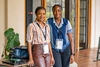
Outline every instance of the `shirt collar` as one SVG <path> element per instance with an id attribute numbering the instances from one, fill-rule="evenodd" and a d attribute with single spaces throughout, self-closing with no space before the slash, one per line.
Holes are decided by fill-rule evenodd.
<path id="1" fill-rule="evenodd" d="M 45 23 L 47 22 L 43 22 L 46 28 L 48 25 Z M 35 19 L 35 23 L 38 23 L 37 19 L 36 21 Z M 39 25 L 41 26 L 40 23 Z"/>
<path id="2" fill-rule="evenodd" d="M 61 18 L 61 22 L 59 26 L 57 24 L 54 18 L 53 19 L 53 23 L 59 28 L 61 28 L 63 24 L 63 18 Z"/>

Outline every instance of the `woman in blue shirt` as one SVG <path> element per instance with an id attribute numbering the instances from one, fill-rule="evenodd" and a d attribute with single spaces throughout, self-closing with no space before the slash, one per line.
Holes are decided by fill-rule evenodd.
<path id="1" fill-rule="evenodd" d="M 57 4 L 53 6 L 52 9 L 54 17 L 53 18 L 49 18 L 47 21 L 47 22 L 49 25 L 51 29 L 51 41 L 53 53 L 55 61 L 54 67 L 69 67 L 70 62 L 73 63 L 74 61 L 74 53 L 75 55 L 74 50 L 74 45 L 72 31 L 72 27 L 70 23 L 67 19 L 63 18 L 62 17 L 62 7 L 58 4 Z"/>

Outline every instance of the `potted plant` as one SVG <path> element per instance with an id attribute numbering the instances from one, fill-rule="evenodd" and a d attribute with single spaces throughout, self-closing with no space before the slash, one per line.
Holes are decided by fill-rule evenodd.
<path id="1" fill-rule="evenodd" d="M 9 58 L 9 55 L 10 49 L 16 47 L 20 45 L 19 36 L 19 34 L 14 32 L 14 29 L 12 28 L 7 29 L 4 33 L 5 37 L 7 38 L 7 42 L 4 48 L 5 48 L 5 55 L 4 53 L 5 57 L 5 58 Z"/>

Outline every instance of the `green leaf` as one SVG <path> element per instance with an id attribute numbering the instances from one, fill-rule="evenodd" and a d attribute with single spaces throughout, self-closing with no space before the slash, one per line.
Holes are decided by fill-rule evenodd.
<path id="1" fill-rule="evenodd" d="M 4 32 L 4 34 L 6 37 L 10 36 L 11 32 L 15 31 L 14 30 L 13 28 L 10 28 Z"/>
<path id="2" fill-rule="evenodd" d="M 19 38 L 19 34 L 17 33 L 16 32 L 14 41 L 16 44 L 16 46 L 19 46 L 20 44 Z"/>
<path id="3" fill-rule="evenodd" d="M 12 40 L 14 38 L 15 34 L 15 32 L 10 32 L 10 34 L 7 38 L 8 40 Z"/>
<path id="4" fill-rule="evenodd" d="M 14 29 L 12 28 L 10 28 L 4 32 L 4 34 L 7 38 L 7 43 L 5 49 L 5 50 L 9 52 L 10 50 L 10 48 L 12 48 L 16 47 L 20 45 L 19 36 L 19 34 L 14 32 Z"/>

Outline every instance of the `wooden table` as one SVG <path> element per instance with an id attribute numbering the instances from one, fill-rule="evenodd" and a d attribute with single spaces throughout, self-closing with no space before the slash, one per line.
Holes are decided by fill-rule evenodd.
<path id="1" fill-rule="evenodd" d="M 27 66 L 27 62 L 22 64 L 14 65 L 9 64 L 1 62 L 6 59 L 2 59 L 4 60 L 0 60 L 0 64 L 1 66 L 0 67 L 3 65 L 5 67 L 20 67 Z"/>

